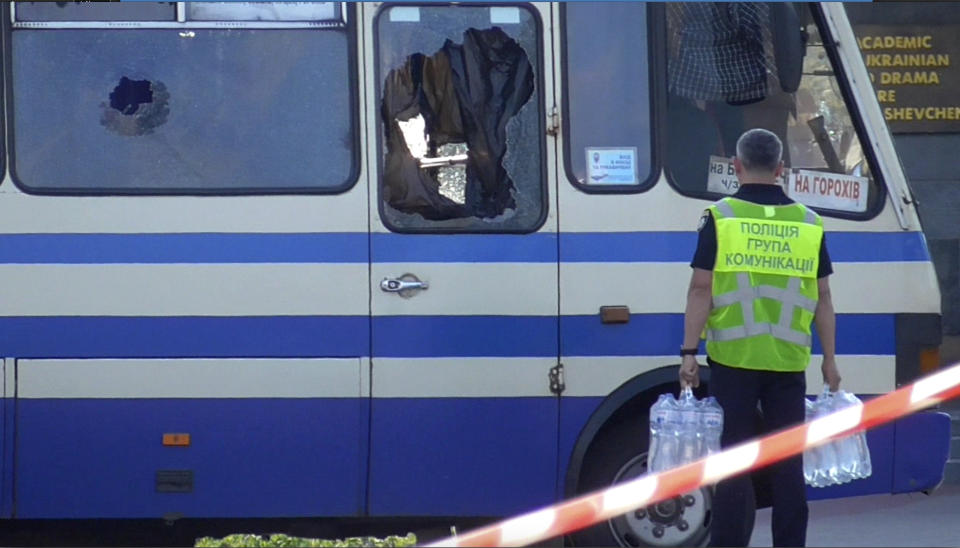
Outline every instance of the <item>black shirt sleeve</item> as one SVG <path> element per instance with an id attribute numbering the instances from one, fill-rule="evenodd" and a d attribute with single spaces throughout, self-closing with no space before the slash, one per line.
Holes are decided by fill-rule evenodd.
<path id="1" fill-rule="evenodd" d="M 715 222 L 709 210 L 705 210 L 701 219 L 698 228 L 698 240 L 697 245 L 693 259 L 690 264 L 691 267 L 712 271 L 714 269 L 717 250 L 717 243 Z"/>
<path id="2" fill-rule="evenodd" d="M 824 234 L 821 241 L 819 262 L 817 275 L 818 279 L 826 277 L 833 273 L 832 265 L 826 245 L 826 234 Z"/>

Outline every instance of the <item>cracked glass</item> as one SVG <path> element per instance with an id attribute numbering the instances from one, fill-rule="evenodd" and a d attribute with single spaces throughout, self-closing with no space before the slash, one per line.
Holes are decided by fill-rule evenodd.
<path id="1" fill-rule="evenodd" d="M 468 232 L 515 232 L 535 230 L 545 214 L 541 85 L 539 61 L 539 27 L 534 14 L 525 7 L 477 7 L 460 5 L 436 7 L 390 6 L 381 11 L 377 19 L 378 91 L 382 163 L 380 195 L 384 222 L 394 230 L 448 230 Z"/>

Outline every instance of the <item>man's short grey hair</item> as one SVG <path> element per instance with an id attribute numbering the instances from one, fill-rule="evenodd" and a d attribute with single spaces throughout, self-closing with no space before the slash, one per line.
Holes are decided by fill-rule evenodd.
<path id="1" fill-rule="evenodd" d="M 780 139 L 773 133 L 764 129 L 757 128 L 746 131 L 738 140 L 736 146 L 736 153 L 745 171 L 757 171 L 774 172 L 781 161 L 783 147 Z"/>

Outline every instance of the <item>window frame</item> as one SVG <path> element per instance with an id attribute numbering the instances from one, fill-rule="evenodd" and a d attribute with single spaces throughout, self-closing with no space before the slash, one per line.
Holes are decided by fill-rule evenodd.
<path id="1" fill-rule="evenodd" d="M 868 146 L 870 141 L 867 135 L 863 117 L 850 89 L 845 67 L 840 63 L 837 45 L 832 39 L 825 39 L 823 46 L 835 75 L 836 82 L 845 107 L 849 113 L 854 130 L 864 152 L 864 157 L 870 167 L 873 183 L 878 191 L 875 205 L 863 212 L 853 212 L 822 208 L 817 206 L 808 206 L 822 216 L 857 221 L 869 221 L 878 216 L 886 207 L 887 197 L 887 185 L 873 146 Z M 729 195 L 704 190 L 700 192 L 683 190 L 676 182 L 665 164 L 663 170 L 664 177 L 673 190 L 683 196 L 702 200 L 715 201 Z M 814 4 L 808 4 L 812 21 L 816 25 L 821 37 L 829 37 L 827 25 L 821 8 Z M 666 108 L 667 83 L 666 72 L 660 73 L 658 87 L 662 90 L 664 101 L 663 109 Z M 665 34 L 666 20 L 661 16 L 659 24 Z M 662 62 L 666 67 L 666 51 L 665 46 L 662 51 Z M 665 144 L 665 134 L 660 134 L 660 141 Z"/>
<path id="2" fill-rule="evenodd" d="M 588 194 L 637 194 L 647 192 L 655 186 L 663 169 L 663 141 L 660 137 L 663 133 L 661 129 L 665 116 L 665 88 L 658 83 L 666 66 L 666 56 L 659 50 L 664 49 L 663 28 L 656 23 L 662 19 L 662 6 L 654 2 L 646 2 L 648 88 L 650 113 L 649 121 L 650 139 L 650 170 L 645 179 L 635 185 L 588 185 L 579 182 L 575 176 L 572 165 L 572 145 L 570 123 L 570 104 L 568 90 L 569 79 L 567 31 L 567 4 L 563 1 L 560 5 L 560 70 L 561 110 L 560 114 L 563 145 L 560 150 L 564 174 L 570 184 L 576 189 Z"/>
<path id="3" fill-rule="evenodd" d="M 530 2 L 487 2 L 463 4 L 456 2 L 420 2 L 381 3 L 372 19 L 374 96 L 375 108 L 374 124 L 376 137 L 376 149 L 371 152 L 377 156 L 376 195 L 370 197 L 377 200 L 377 208 L 381 223 L 391 232 L 407 234 L 529 234 L 538 232 L 544 225 L 549 217 L 550 208 L 546 137 L 546 115 L 547 111 L 544 78 L 544 47 L 546 43 L 542 19 L 539 9 Z M 533 16 L 537 38 L 536 80 L 535 81 L 539 114 L 539 129 L 541 208 L 539 219 L 528 228 L 497 229 L 493 230 L 464 229 L 445 227 L 396 227 L 385 213 L 383 174 L 385 157 L 382 109 L 382 76 L 380 66 L 380 19 L 392 7 L 463 8 L 472 9 L 498 7 L 515 7 L 526 10 Z"/>
<path id="4" fill-rule="evenodd" d="M 14 184 L 23 194 L 43 196 L 257 196 L 284 195 L 333 195 L 346 193 L 359 182 L 362 171 L 362 136 L 360 123 L 359 68 L 357 9 L 353 2 L 341 2 L 342 25 L 335 23 L 314 24 L 307 22 L 286 22 L 265 26 L 243 22 L 230 22 L 222 25 L 215 21 L 186 22 L 144 22 L 133 25 L 122 21 L 120 25 L 97 22 L 87 22 L 102 26 L 85 25 L 77 26 L 71 22 L 61 22 L 49 27 L 28 25 L 15 29 L 13 20 L 14 4 L 10 4 L 9 9 L 0 9 L 3 57 L 6 68 L 4 86 L 6 94 L 2 108 L 6 117 L 7 148 L 4 163 L 9 155 L 9 175 Z M 37 187 L 24 182 L 16 170 L 16 138 L 12 40 L 14 30 L 27 30 L 35 32 L 52 32 L 65 29 L 74 29 L 92 32 L 105 29 L 132 32 L 139 30 L 174 30 L 179 29 L 201 28 L 213 30 L 276 29 L 315 29 L 321 33 L 326 29 L 338 29 L 346 33 L 347 51 L 350 140 L 352 147 L 350 154 L 351 168 L 345 180 L 336 186 L 216 188 L 120 188 L 114 187 L 80 188 Z M 181 3 L 177 3 L 177 14 L 181 13 Z M 324 175 L 317 172 L 317 179 Z"/>
<path id="5" fill-rule="evenodd" d="M 19 22 L 15 21 L 16 2 L 9 2 L 9 12 L 13 29 L 79 29 L 83 28 L 102 29 L 167 29 L 190 28 L 219 29 L 282 29 L 305 28 L 319 29 L 326 28 L 346 28 L 350 19 L 346 9 L 351 2 L 340 2 L 340 21 L 257 21 L 235 20 L 188 20 L 186 4 L 195 2 L 185 1 L 175 2 L 156 2 L 173 4 L 175 20 L 115 21 L 99 21 L 95 20 L 79 21 L 29 21 Z"/>

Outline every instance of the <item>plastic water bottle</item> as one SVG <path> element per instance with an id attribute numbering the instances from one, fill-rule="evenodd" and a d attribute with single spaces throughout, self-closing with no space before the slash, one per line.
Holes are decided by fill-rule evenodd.
<path id="1" fill-rule="evenodd" d="M 661 456 L 661 442 L 666 421 L 666 412 L 664 400 L 672 396 L 668 394 L 661 394 L 656 402 L 651 408 L 649 416 L 649 432 L 648 455 L 647 468 L 652 471 L 658 467 Z"/>
<path id="2" fill-rule="evenodd" d="M 861 430 L 855 437 L 857 444 L 857 449 L 859 464 L 859 472 L 857 478 L 862 479 L 870 477 L 872 474 L 872 465 L 869 448 L 867 441 L 865 432 Z"/>
<path id="3" fill-rule="evenodd" d="M 838 439 L 833 442 L 836 446 L 839 459 L 839 465 L 841 473 L 841 481 L 846 482 L 860 477 L 861 469 L 860 457 L 857 436 L 853 435 Z M 846 392 L 840 391 L 831 397 L 831 411 L 838 411 L 856 404 L 860 402 L 854 397 L 852 401 Z"/>
<path id="4" fill-rule="evenodd" d="M 818 486 L 826 486 L 834 484 L 843 483 L 845 478 L 840 466 L 840 457 L 837 452 L 837 446 L 834 440 L 819 447 L 819 465 L 817 472 Z M 825 385 L 823 391 L 815 403 L 815 417 L 818 418 L 828 415 L 832 410 L 831 394 L 829 391 L 829 387 Z"/>
<path id="5" fill-rule="evenodd" d="M 819 487 L 819 481 L 818 470 L 820 466 L 819 448 L 811 448 L 803 452 L 803 462 L 804 476 L 806 484 L 816 487 Z M 805 398 L 805 419 L 808 423 L 815 418 L 815 405 L 813 401 Z"/>
<path id="6" fill-rule="evenodd" d="M 652 472 L 659 472 L 673 467 L 678 464 L 678 437 L 679 411 L 677 402 L 672 394 L 662 394 L 651 408 L 650 415 L 650 447 L 648 453 L 648 470 Z"/>
<path id="7" fill-rule="evenodd" d="M 691 387 L 686 387 L 681 393 L 679 400 L 680 425 L 679 448 L 680 455 L 678 464 L 686 464 L 699 459 L 702 454 L 702 433 L 700 427 L 700 407 L 692 392 Z"/>
<path id="8" fill-rule="evenodd" d="M 708 397 L 701 401 L 701 430 L 703 434 L 703 453 L 701 456 L 718 452 L 721 450 L 721 437 L 723 429 L 723 410 L 714 397 Z"/>
<path id="9" fill-rule="evenodd" d="M 861 479 L 869 477 L 872 473 L 872 465 L 869 450 L 866 439 L 865 431 L 861 431 L 846 438 L 846 442 L 849 448 L 851 464 L 851 475 L 853 479 Z M 862 406 L 862 402 L 853 394 L 843 391 L 839 391 L 836 396 L 836 400 L 842 403 L 842 407 L 857 406 Z"/>

